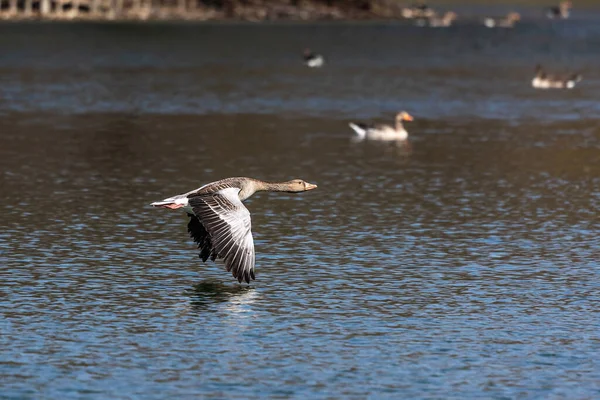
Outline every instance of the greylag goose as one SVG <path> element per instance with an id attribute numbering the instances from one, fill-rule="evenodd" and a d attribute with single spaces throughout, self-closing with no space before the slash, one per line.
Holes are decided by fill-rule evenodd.
<path id="1" fill-rule="evenodd" d="M 319 54 L 313 52 L 309 49 L 305 49 L 304 52 L 304 59 L 305 65 L 306 65 L 311 68 L 318 68 L 323 66 L 325 61 L 323 56 Z"/>
<path id="2" fill-rule="evenodd" d="M 582 79 L 581 75 L 576 73 L 559 76 L 560 75 L 553 75 L 549 74 L 543 69 L 541 65 L 537 65 L 534 78 L 532 80 L 532 87 L 539 89 L 550 89 L 554 88 L 559 89 L 570 89 L 575 87 L 576 83 Z"/>
<path id="3" fill-rule="evenodd" d="M 413 117 L 404 110 L 396 115 L 395 122 L 395 127 L 388 125 L 369 125 L 361 123 L 349 123 L 349 125 L 358 135 L 359 139 L 363 139 L 387 141 L 399 141 L 408 139 L 408 134 L 403 125 L 403 121 L 413 121 Z"/>
<path id="4" fill-rule="evenodd" d="M 242 202 L 258 191 L 287 192 L 296 193 L 314 189 L 318 186 L 298 179 L 280 183 L 270 183 L 246 177 L 235 177 L 212 182 L 192 191 L 151 203 L 152 206 L 173 209 L 183 209 L 190 218 L 188 225 L 188 232 L 200 250 L 199 256 L 203 261 L 220 259 L 224 261 L 226 270 L 231 273 L 240 283 L 244 281 L 248 283 L 255 278 L 255 253 L 251 227 L 251 220 L 249 211 Z"/>
<path id="5" fill-rule="evenodd" d="M 563 1 L 557 6 L 551 7 L 547 9 L 546 16 L 550 19 L 565 19 L 569 18 L 570 12 L 572 5 L 571 1 Z"/>
<path id="6" fill-rule="evenodd" d="M 484 25 L 489 28 L 513 28 L 516 22 L 520 21 L 520 14 L 516 12 L 511 12 L 504 18 L 499 19 L 489 18 L 484 18 Z"/>
<path id="7" fill-rule="evenodd" d="M 431 17 L 425 20 L 421 20 L 417 22 L 417 25 L 422 26 L 426 25 L 432 27 L 448 27 L 452 25 L 453 21 L 457 19 L 457 15 L 454 11 L 450 11 L 445 13 L 443 17 Z"/>

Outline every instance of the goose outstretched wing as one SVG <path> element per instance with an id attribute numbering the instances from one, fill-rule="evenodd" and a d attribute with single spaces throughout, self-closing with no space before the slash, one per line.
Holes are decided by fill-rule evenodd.
<path id="1" fill-rule="evenodd" d="M 251 229 L 251 218 L 248 210 L 238 198 L 239 188 L 226 188 L 211 194 L 189 197 L 189 203 L 194 213 L 210 237 L 209 241 L 199 242 L 194 238 L 201 246 L 201 258 L 205 261 L 209 255 L 223 260 L 227 271 L 231 271 L 233 276 L 240 282 L 244 281 L 249 283 L 251 279 L 255 279 L 254 269 L 255 265 L 255 255 L 254 244 Z M 195 233 L 190 230 L 191 235 Z M 205 245 L 210 246 L 208 250 Z"/>

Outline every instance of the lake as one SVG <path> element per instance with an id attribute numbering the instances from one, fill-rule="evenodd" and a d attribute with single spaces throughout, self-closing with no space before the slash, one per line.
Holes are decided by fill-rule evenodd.
<path id="1" fill-rule="evenodd" d="M 572 21 L 526 20 L 514 30 L 489 30 L 473 22 L 446 29 L 423 29 L 404 23 L 230 24 L 0 24 L 0 152 L 2 207 L 0 227 L 0 376 L 3 399 L 321 398 L 591 399 L 600 397 L 600 219 L 600 30 L 599 13 Z M 202 263 L 186 230 L 187 218 L 182 212 L 150 208 L 149 203 L 233 175 L 275 181 L 302 178 L 320 187 L 303 194 L 259 193 L 245 203 L 251 212 L 256 250 L 256 282 L 240 285 L 218 263 Z M 355 141 L 348 121 L 390 122 L 401 109 L 413 114 L 408 144 Z M 529 85 L 537 62 L 553 71 L 582 71 L 584 80 L 571 91 L 536 91 Z M 314 70 L 303 67 L 301 53 L 308 46 L 326 55 L 326 67 Z"/>

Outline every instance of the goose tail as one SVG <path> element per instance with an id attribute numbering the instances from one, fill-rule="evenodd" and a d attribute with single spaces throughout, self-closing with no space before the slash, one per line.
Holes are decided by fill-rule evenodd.
<path id="1" fill-rule="evenodd" d="M 360 126 L 359 125 L 352 122 L 350 122 L 349 125 L 357 134 L 360 139 L 362 139 L 366 138 L 366 130 L 364 127 Z"/>
<path id="2" fill-rule="evenodd" d="M 182 208 L 188 204 L 187 196 L 183 196 L 179 195 L 181 196 L 176 196 L 164 199 L 164 200 L 153 202 L 149 205 L 156 207 L 174 209 Z"/>

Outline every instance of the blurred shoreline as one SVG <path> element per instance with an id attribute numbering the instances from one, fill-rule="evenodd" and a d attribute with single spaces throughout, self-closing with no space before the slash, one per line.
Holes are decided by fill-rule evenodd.
<path id="1" fill-rule="evenodd" d="M 402 8 L 406 5 L 390 0 L 359 1 L 311 0 L 257 0 L 253 1 L 245 0 L 194 0 L 26 0 L 1 0 L 0 19 L 7 20 L 86 20 L 94 21 L 119 20 L 135 20 L 139 21 L 152 20 L 232 21 L 304 21 L 327 20 L 361 20 L 366 19 L 401 18 Z"/>
<path id="2" fill-rule="evenodd" d="M 408 1 L 382 0 L 191 0 L 0 0 L 0 20 L 16 21 L 31 20 L 124 21 L 244 21 L 252 22 L 273 21 L 343 21 L 366 20 L 403 19 L 402 10 L 415 2 Z M 471 1 L 466 3 L 449 0 L 439 0 L 426 3 L 440 12 L 455 7 L 474 6 L 494 9 L 511 9 L 515 7 L 531 7 L 540 8 L 552 5 L 553 1 L 532 0 L 526 1 L 495 0 L 484 2 Z M 594 4 L 582 1 L 576 5 L 586 7 Z"/>

